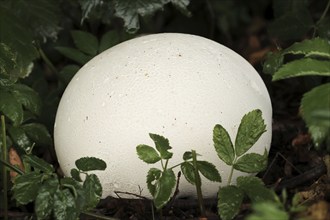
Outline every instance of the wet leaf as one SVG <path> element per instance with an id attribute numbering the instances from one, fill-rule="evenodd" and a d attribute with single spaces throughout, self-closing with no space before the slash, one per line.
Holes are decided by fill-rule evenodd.
<path id="1" fill-rule="evenodd" d="M 262 113 L 260 109 L 256 109 L 244 115 L 239 126 L 238 131 L 235 142 L 235 151 L 237 156 L 241 156 L 242 155 L 252 147 L 266 130 L 265 131 L 266 126 L 262 117 Z"/>
<path id="2" fill-rule="evenodd" d="M 218 212 L 222 220 L 232 220 L 238 213 L 240 209 L 241 204 L 243 200 L 244 194 L 242 190 L 235 186 L 226 186 L 220 188 L 218 194 Z"/>
<path id="3" fill-rule="evenodd" d="M 149 146 L 145 145 L 140 145 L 136 147 L 137 153 L 139 158 L 145 162 L 151 164 L 158 162 L 161 159 L 159 155 L 155 149 Z"/>
<path id="4" fill-rule="evenodd" d="M 93 157 L 84 157 L 75 161 L 75 164 L 78 169 L 82 171 L 86 171 L 101 170 L 105 170 L 107 166 L 105 162 L 101 159 Z"/>
<path id="5" fill-rule="evenodd" d="M 169 200 L 176 183 L 176 178 L 174 173 L 173 170 L 166 170 L 164 171 L 163 171 L 161 176 L 158 181 L 156 185 L 156 190 L 154 198 L 154 203 L 156 208 L 159 209 L 166 205 L 166 204 Z"/>
<path id="6" fill-rule="evenodd" d="M 171 149 L 168 139 L 167 139 L 162 136 L 155 134 L 149 134 L 150 138 L 154 141 L 156 148 L 160 153 L 161 158 L 164 159 L 170 159 L 172 157 L 173 153 L 172 153 L 167 150 Z"/>
<path id="7" fill-rule="evenodd" d="M 213 140 L 215 149 L 219 158 L 223 161 L 228 165 L 232 165 L 233 162 L 235 157 L 233 145 L 231 141 L 230 137 L 227 131 L 221 125 L 217 125 L 214 127 L 213 134 Z"/>
<path id="8" fill-rule="evenodd" d="M 244 155 L 238 159 L 234 165 L 234 168 L 243 172 L 252 173 L 256 173 L 264 170 L 267 166 L 267 152 L 265 149 L 264 155 L 262 155 L 254 153 L 249 153 Z"/>
<path id="9" fill-rule="evenodd" d="M 99 45 L 98 44 L 98 40 L 95 36 L 88 32 L 77 30 L 72 30 L 71 33 L 75 46 L 81 51 L 89 55 L 94 56 L 97 54 Z"/>

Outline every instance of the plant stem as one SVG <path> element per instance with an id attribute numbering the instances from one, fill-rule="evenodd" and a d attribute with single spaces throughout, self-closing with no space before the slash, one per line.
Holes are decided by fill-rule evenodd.
<path id="1" fill-rule="evenodd" d="M 196 151 L 194 150 L 192 150 L 192 156 L 194 169 L 195 177 L 195 183 L 197 194 L 198 200 L 200 211 L 201 217 L 206 217 L 205 211 L 203 203 L 203 198 L 201 188 L 201 179 L 198 170 L 197 164 L 197 160 Z"/>
<path id="2" fill-rule="evenodd" d="M 317 22 L 316 24 L 318 25 L 324 18 L 326 15 L 330 7 L 330 0 L 329 0 L 325 9 L 322 14 L 320 18 Z"/>
<path id="3" fill-rule="evenodd" d="M 100 215 L 90 212 L 86 211 L 86 212 L 83 211 L 82 213 L 89 216 L 93 217 L 93 219 L 109 220 L 119 220 L 118 218 L 114 218 L 105 216 L 104 215 Z"/>
<path id="4" fill-rule="evenodd" d="M 232 177 L 234 169 L 234 164 L 235 164 L 237 159 L 235 155 L 235 157 L 233 161 L 233 165 L 232 165 L 228 180 L 227 185 L 230 185 L 232 180 Z"/>
<path id="5" fill-rule="evenodd" d="M 57 71 L 54 65 L 53 64 L 46 55 L 40 47 L 39 47 L 38 51 L 41 57 L 53 73 L 57 74 Z"/>
<path id="6" fill-rule="evenodd" d="M 2 159 L 0 159 L 0 162 L 4 165 L 11 169 L 20 175 L 22 175 L 25 173 L 23 171 L 7 162 Z"/>
<path id="7" fill-rule="evenodd" d="M 6 166 L 1 166 L 4 168 L 2 169 L 3 173 L 2 175 L 3 181 L 3 193 L 4 211 L 4 219 L 7 220 L 8 218 L 8 207 L 7 188 L 8 190 L 7 181 L 8 177 L 7 174 L 7 170 Z M 2 154 L 2 158 L 6 163 L 8 157 L 7 152 L 6 135 L 5 119 L 4 115 L 1 115 L 2 134 L 3 139 L 2 141 L 3 145 Z"/>

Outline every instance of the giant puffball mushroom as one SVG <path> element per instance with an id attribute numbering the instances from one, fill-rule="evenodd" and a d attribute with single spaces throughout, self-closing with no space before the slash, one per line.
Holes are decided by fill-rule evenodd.
<path id="1" fill-rule="evenodd" d="M 146 164 L 137 157 L 136 148 L 140 143 L 155 146 L 148 134 L 152 133 L 161 135 L 169 139 L 173 154 L 170 165 L 182 162 L 182 156 L 185 151 L 196 150 L 202 160 L 215 164 L 222 177 L 222 185 L 227 183 L 230 167 L 219 159 L 213 145 L 213 129 L 216 124 L 222 124 L 234 141 L 242 116 L 252 110 L 257 109 L 262 111 L 267 130 L 249 151 L 263 155 L 265 148 L 269 150 L 271 138 L 272 107 L 268 92 L 261 78 L 254 68 L 238 54 L 224 46 L 205 38 L 187 34 L 165 33 L 144 36 L 129 40 L 111 48 L 92 59 L 79 70 L 67 87 L 60 102 L 56 117 L 54 134 L 56 154 L 64 174 L 70 176 L 70 170 L 75 167 L 75 160 L 86 156 L 100 158 L 107 162 L 107 170 L 96 172 L 100 179 L 103 189 L 103 196 L 116 196 L 114 191 L 129 192 L 151 198 L 146 182 L 147 171 L 152 167 L 160 168 L 159 164 Z M 215 197 L 220 184 L 202 179 L 202 191 L 205 198 Z M 181 177 L 179 189 L 181 196 L 196 196 L 195 187 Z M 249 174 L 234 171 L 233 180 L 238 176 Z M 179 168 L 173 170 L 179 172 Z"/>

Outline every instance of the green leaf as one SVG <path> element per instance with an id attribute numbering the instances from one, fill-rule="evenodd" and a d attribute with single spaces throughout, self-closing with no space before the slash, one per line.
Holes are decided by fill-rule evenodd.
<path id="1" fill-rule="evenodd" d="M 176 8 L 183 14 L 186 16 L 191 16 L 191 12 L 187 9 L 188 4 L 189 6 L 190 0 L 171 0 L 171 2 L 174 6 Z"/>
<path id="2" fill-rule="evenodd" d="M 75 200 L 69 189 L 62 189 L 64 190 L 59 189 L 58 188 L 54 195 L 54 211 L 53 216 L 54 214 L 54 219 L 59 220 L 68 220 L 77 219 L 79 215 L 79 213 L 77 212 Z"/>
<path id="3" fill-rule="evenodd" d="M 273 76 L 273 81 L 289 78 L 293 77 L 310 75 L 329 76 L 330 76 L 330 61 L 326 61 L 313 59 L 309 58 L 302 58 L 304 59 L 295 60 L 288 63 L 282 66 Z"/>
<path id="4" fill-rule="evenodd" d="M 27 109 L 33 113 L 37 115 L 39 115 L 41 110 L 41 100 L 39 97 L 38 93 L 36 92 L 31 88 L 23 84 L 16 84 L 12 86 L 10 91 L 18 102 L 20 103 Z"/>
<path id="5" fill-rule="evenodd" d="M 75 161 L 75 164 L 78 169 L 82 171 L 86 171 L 101 170 L 105 170 L 107 166 L 105 162 L 101 159 L 93 157 L 84 157 Z"/>
<path id="6" fill-rule="evenodd" d="M 17 64 L 15 69 L 11 70 L 10 75 L 11 80 L 10 81 L 14 82 L 20 77 L 24 77 L 28 75 L 32 70 L 33 65 L 32 61 L 38 57 L 38 53 L 36 49 L 33 44 L 34 39 L 33 34 L 29 28 L 25 25 L 24 19 L 18 18 L 13 12 L 17 12 L 15 8 L 11 8 L 3 7 L 6 5 L 1 3 L 0 8 L 0 25 L 1 29 L 7 31 L 1 31 L 0 38 L 0 42 L 6 44 L 16 56 L 16 62 Z M 11 2 L 15 2 L 17 1 L 9 1 Z"/>
<path id="7" fill-rule="evenodd" d="M 70 59 L 82 65 L 83 65 L 89 61 L 92 57 L 92 56 L 87 55 L 78 50 L 74 48 L 64 47 L 55 47 L 55 49 L 61 53 L 61 54 Z"/>
<path id="8" fill-rule="evenodd" d="M 33 30 L 35 36 L 41 38 L 45 42 L 47 37 L 52 39 L 56 41 L 57 35 L 61 28 L 59 26 L 61 15 L 60 5 L 58 1 L 54 0 L 35 0 L 33 1 L 11 1 L 11 5 L 10 8 L 17 16 L 23 20 L 25 25 L 29 27 L 30 30 Z"/>
<path id="9" fill-rule="evenodd" d="M 161 159 L 159 155 L 155 149 L 149 146 L 145 145 L 140 145 L 136 147 L 137 153 L 139 158 L 145 162 L 151 164 L 158 162 Z"/>
<path id="10" fill-rule="evenodd" d="M 120 37 L 117 31 L 113 30 L 106 32 L 102 37 L 100 41 L 99 51 L 100 53 L 106 50 L 107 49 L 112 47 L 120 42 Z"/>
<path id="11" fill-rule="evenodd" d="M 196 180 L 195 178 L 194 167 L 191 162 L 185 162 L 181 164 L 181 170 L 186 180 L 193 185 L 195 185 Z"/>
<path id="12" fill-rule="evenodd" d="M 52 145 L 52 140 L 51 136 L 48 131 L 45 125 L 37 123 L 28 123 L 30 124 L 25 124 L 20 127 L 26 132 L 26 133 L 29 138 L 38 145 L 41 146 L 48 146 Z"/>
<path id="13" fill-rule="evenodd" d="M 90 209 L 96 207 L 96 206 L 100 200 L 100 199 L 102 195 L 102 186 L 98 178 L 95 174 L 89 174 L 91 175 L 87 175 L 85 180 L 83 184 L 83 188 L 85 192 L 86 204 L 86 209 Z"/>
<path id="14" fill-rule="evenodd" d="M 12 49 L 7 45 L 3 43 L 0 43 L 0 76 L 3 75 L 10 75 L 10 72 L 16 67 L 17 63 L 16 58 L 17 60 L 17 56 Z M 1 76 L 0 78 L 2 78 Z"/>
<path id="15" fill-rule="evenodd" d="M 244 115 L 241 121 L 236 138 L 235 143 L 235 151 L 237 156 L 240 156 L 249 150 L 257 141 L 260 137 L 266 130 L 265 131 L 266 126 L 262 117 L 262 113 L 260 109 L 256 109 Z"/>
<path id="16" fill-rule="evenodd" d="M 312 17 L 308 9 L 306 8 L 302 8 L 297 10 L 289 11 L 282 16 L 276 19 L 269 25 L 269 29 L 268 29 L 271 36 L 278 38 L 281 40 L 290 40 L 299 39 L 310 30 L 313 26 L 314 25 Z"/>
<path id="17" fill-rule="evenodd" d="M 215 166 L 211 163 L 206 161 L 197 161 L 197 167 L 199 172 L 203 174 L 202 175 L 208 179 L 208 180 L 216 182 L 221 182 L 221 177 L 218 171 Z"/>
<path id="18" fill-rule="evenodd" d="M 230 186 L 220 187 L 218 194 L 218 212 L 222 220 L 230 220 L 234 218 L 237 214 L 239 211 L 244 195 L 243 191 L 237 187 L 232 185 Z"/>
<path id="19" fill-rule="evenodd" d="M 306 93 L 304 95 L 301 102 L 301 108 L 302 116 L 306 123 L 313 140 L 317 149 L 325 139 L 330 136 L 330 101 L 329 97 L 330 91 L 330 83 L 327 83 L 317 87 Z"/>
<path id="20" fill-rule="evenodd" d="M 277 220 L 288 220 L 290 219 L 289 215 L 286 211 L 281 208 L 281 204 L 272 202 L 260 202 L 262 203 L 257 203 L 253 204 L 253 213 L 247 217 L 247 220 L 259 220 L 272 219 L 275 215 Z"/>
<path id="21" fill-rule="evenodd" d="M 227 131 L 221 125 L 217 125 L 214 127 L 213 134 L 213 140 L 215 149 L 219 158 L 224 161 L 227 165 L 232 165 L 235 157 L 234 152 L 233 144 L 232 143 L 229 135 Z"/>
<path id="22" fill-rule="evenodd" d="M 156 193 L 156 185 L 160 177 L 162 172 L 160 172 L 162 171 L 156 168 L 152 168 L 148 171 L 147 178 L 147 183 L 148 189 L 152 196 L 155 197 Z"/>
<path id="23" fill-rule="evenodd" d="M 54 202 L 54 195 L 59 186 L 58 180 L 57 178 L 53 178 L 44 182 L 40 189 L 39 188 L 38 194 L 35 201 L 35 208 L 34 206 L 36 217 L 37 215 L 37 219 L 49 219 L 53 210 Z"/>
<path id="24" fill-rule="evenodd" d="M 156 192 L 154 198 L 154 202 L 156 209 L 160 210 L 163 206 L 167 205 L 166 204 L 169 200 L 176 183 L 176 178 L 174 173 L 172 169 L 168 169 L 168 170 L 163 171 L 161 176 L 158 181 L 156 187 Z"/>
<path id="25" fill-rule="evenodd" d="M 73 179 L 74 179 L 79 182 L 82 182 L 82 179 L 81 179 L 79 170 L 78 170 L 74 168 L 72 169 L 71 169 L 70 173 Z"/>
<path id="26" fill-rule="evenodd" d="M 330 43 L 325 39 L 318 38 L 314 38 L 309 40 L 305 40 L 302 42 L 297 42 L 295 43 L 291 46 L 285 49 L 282 53 L 285 54 L 301 54 L 306 56 L 307 57 L 317 57 L 326 59 L 330 59 Z"/>
<path id="27" fill-rule="evenodd" d="M 102 0 L 79 0 L 79 4 L 81 5 L 82 14 L 81 23 L 82 24 L 86 18 L 87 20 L 94 11 L 98 12 L 100 11 L 96 9 L 100 9 L 104 4 L 107 4 L 107 2 L 105 2 Z"/>
<path id="28" fill-rule="evenodd" d="M 168 0 L 143 0 L 139 1 L 123 0 L 114 0 L 115 15 L 118 17 L 122 18 L 124 21 L 124 25 L 126 29 L 129 33 L 134 33 L 140 28 L 139 19 L 139 15 L 143 17 L 146 16 L 151 15 L 157 11 L 163 9 L 164 4 L 168 3 Z"/>
<path id="29" fill-rule="evenodd" d="M 282 53 L 280 52 L 269 52 L 267 55 L 265 63 L 263 65 L 263 71 L 265 74 L 269 74 L 272 75 L 283 65 L 283 61 L 284 57 Z"/>
<path id="30" fill-rule="evenodd" d="M 249 153 L 244 155 L 238 159 L 234 165 L 233 165 L 236 170 L 239 170 L 243 172 L 250 173 L 256 173 L 264 170 L 267 166 L 267 152 L 265 149 L 264 155 L 262 155 L 254 153 Z"/>
<path id="31" fill-rule="evenodd" d="M 168 139 L 167 139 L 162 136 L 155 134 L 149 134 L 150 138 L 154 141 L 156 148 L 160 153 L 160 157 L 163 159 L 170 159 L 172 157 L 173 153 L 172 153 L 167 150 L 171 149 Z"/>
<path id="32" fill-rule="evenodd" d="M 64 66 L 62 70 L 59 72 L 59 76 L 62 81 L 67 85 L 71 80 L 76 73 L 77 73 L 80 68 L 78 65 L 68 65 Z"/>
<path id="33" fill-rule="evenodd" d="M 24 205 L 35 200 L 37 196 L 38 190 L 40 189 L 43 176 L 43 175 L 37 172 L 32 172 L 21 175 L 18 175 L 15 179 L 14 184 L 12 189 L 13 191 L 13 197 L 20 205 Z"/>
<path id="34" fill-rule="evenodd" d="M 72 178 L 66 177 L 62 178 L 61 177 L 60 183 L 61 181 L 61 186 L 69 189 L 73 194 L 76 201 L 76 207 L 78 212 L 80 212 L 84 210 L 86 210 L 86 201 L 87 203 L 86 197 L 86 193 L 84 189 L 83 188 L 82 184 L 79 184 L 81 183 L 77 181 Z"/>
<path id="35" fill-rule="evenodd" d="M 29 152 L 31 149 L 32 144 L 30 140 L 24 130 L 20 127 L 9 126 L 8 132 L 13 142 L 25 152 Z"/>
<path id="36" fill-rule="evenodd" d="M 71 33 L 75 46 L 81 51 L 89 55 L 94 56 L 97 54 L 98 48 L 99 47 L 98 43 L 98 39 L 93 35 L 91 33 L 78 30 L 72 30 Z"/>
<path id="37" fill-rule="evenodd" d="M 321 36 L 319 37 L 327 39 L 329 40 L 330 39 L 330 35 L 329 28 L 328 28 L 330 24 L 330 17 L 328 16 L 326 16 L 321 22 L 317 24 L 317 30 L 318 36 Z"/>
<path id="38" fill-rule="evenodd" d="M 16 100 L 14 96 L 6 91 L 5 91 L 0 88 L 0 112 L 10 119 L 13 123 L 16 126 L 22 123 L 23 119 L 23 110 L 21 104 Z"/>
<path id="39" fill-rule="evenodd" d="M 192 159 L 192 152 L 190 151 L 186 151 L 183 155 L 183 160 L 186 160 L 184 161 Z"/>
<path id="40" fill-rule="evenodd" d="M 50 174 L 54 172 L 56 172 L 55 171 L 52 165 L 48 163 L 42 159 L 34 155 L 30 154 L 28 155 L 23 155 L 23 159 L 24 163 L 28 163 L 29 164 L 35 169 L 37 169 L 43 172 Z"/>
<path id="41" fill-rule="evenodd" d="M 262 180 L 256 177 L 252 176 L 241 176 L 237 178 L 237 185 L 240 189 L 244 191 L 253 203 L 267 201 L 275 201 L 275 196 L 276 196 L 275 192 L 267 188 L 262 181 Z"/>

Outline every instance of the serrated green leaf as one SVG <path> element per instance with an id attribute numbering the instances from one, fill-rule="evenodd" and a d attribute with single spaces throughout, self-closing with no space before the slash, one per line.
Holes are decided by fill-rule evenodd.
<path id="1" fill-rule="evenodd" d="M 13 193 L 13 197 L 17 202 L 18 204 L 23 205 L 27 204 L 35 200 L 37 196 L 38 191 L 41 186 L 41 182 L 43 177 L 43 175 L 38 172 L 31 172 L 21 175 L 19 175 L 15 178 L 13 187 L 12 189 Z"/>
<path id="2" fill-rule="evenodd" d="M 31 88 L 23 84 L 16 84 L 12 86 L 10 91 L 18 102 L 20 103 L 27 109 L 33 113 L 37 115 L 39 115 L 41 110 L 41 100 L 37 92 L 36 92 Z"/>
<path id="3" fill-rule="evenodd" d="M 17 56 L 12 50 L 9 46 L 3 43 L 0 43 L 0 78 L 2 78 L 1 75 L 10 75 L 10 72 L 15 68 L 17 64 L 16 62 Z"/>
<path id="4" fill-rule="evenodd" d="M 106 50 L 107 49 L 112 47 L 120 42 L 120 37 L 117 31 L 113 30 L 106 32 L 101 38 L 99 47 L 99 51 L 100 53 Z"/>
<path id="5" fill-rule="evenodd" d="M 41 219 L 49 219 L 53 210 L 54 200 L 54 195 L 59 186 L 58 180 L 57 178 L 53 178 L 44 182 L 40 189 L 39 188 L 38 194 L 35 201 L 35 206 L 34 208 L 37 219 L 43 220 Z"/>
<path id="6" fill-rule="evenodd" d="M 285 54 L 301 54 L 305 56 L 306 57 L 315 57 L 327 59 L 330 59 L 330 42 L 325 39 L 318 38 L 315 38 L 311 39 L 305 40 L 302 42 L 297 42 L 295 43 L 291 46 L 285 49 L 282 53 Z"/>
<path id="7" fill-rule="evenodd" d="M 47 37 L 52 39 L 56 41 L 57 35 L 61 28 L 59 26 L 61 14 L 60 5 L 58 1 L 54 0 L 35 0 L 33 1 L 11 1 L 10 9 L 20 18 L 24 21 L 25 26 L 32 30 L 37 38 L 41 38 L 45 42 Z"/>
<path id="8" fill-rule="evenodd" d="M 28 123 L 30 124 L 25 124 L 20 127 L 26 132 L 26 133 L 29 138 L 38 145 L 41 146 L 48 146 L 52 145 L 52 140 L 51 136 L 48 131 L 45 125 L 37 123 Z"/>
<path id="9" fill-rule="evenodd" d="M 253 203 L 267 201 L 275 201 L 275 196 L 276 196 L 275 192 L 267 188 L 262 181 L 262 180 L 256 177 L 252 176 L 241 176 L 237 178 L 237 185 L 240 189 L 244 191 Z"/>
<path id="10" fill-rule="evenodd" d="M 220 188 L 218 194 L 218 212 L 222 220 L 231 220 L 236 216 L 239 211 L 241 204 L 243 200 L 244 194 L 242 190 L 235 186 L 226 186 Z"/>
<path id="11" fill-rule="evenodd" d="M 75 161 L 75 164 L 78 169 L 82 171 L 86 171 L 101 170 L 105 170 L 107 166 L 105 162 L 101 159 L 93 157 L 84 157 Z"/>
<path id="12" fill-rule="evenodd" d="M 231 141 L 230 137 L 227 131 L 221 125 L 217 125 L 214 127 L 213 134 L 213 140 L 215 149 L 219 158 L 223 161 L 228 165 L 232 165 L 235 157 L 233 145 Z"/>
<path id="13" fill-rule="evenodd" d="M 159 155 L 155 149 L 149 146 L 145 145 L 140 145 L 136 147 L 136 150 L 139 158 L 145 162 L 151 164 L 158 162 L 161 159 Z"/>
<path id="14" fill-rule="evenodd" d="M 313 26 L 314 25 L 313 20 L 309 11 L 307 8 L 302 8 L 298 10 L 289 11 L 280 17 L 276 19 L 269 25 L 269 29 L 268 29 L 271 36 L 278 38 L 281 40 L 289 40 L 298 39 L 300 38 L 310 30 Z"/>
<path id="15" fill-rule="evenodd" d="M 52 165 L 48 163 L 42 159 L 34 155 L 30 154 L 28 155 L 24 155 L 22 156 L 24 163 L 27 163 L 32 167 L 46 173 L 50 174 L 54 172 L 56 172 L 55 171 Z"/>
<path id="16" fill-rule="evenodd" d="M 139 15 L 143 17 L 144 16 L 150 15 L 154 13 L 159 10 L 162 10 L 164 6 L 170 0 L 143 0 L 139 1 L 121 0 L 114 0 L 115 16 L 122 18 L 124 21 L 124 25 L 128 33 L 134 33 L 140 28 L 139 19 Z"/>
<path id="17" fill-rule="evenodd" d="M 156 186 L 158 181 L 160 177 L 162 172 L 158 169 L 156 168 L 152 168 L 148 171 L 147 178 L 147 183 L 148 189 L 152 196 L 155 197 L 156 191 Z"/>
<path id="18" fill-rule="evenodd" d="M 237 156 L 241 156 L 251 148 L 265 131 L 266 126 L 262 117 L 262 113 L 260 109 L 256 109 L 244 115 L 239 126 L 237 134 L 235 141 L 235 151 Z"/>
<path id="19" fill-rule="evenodd" d="M 330 83 L 327 83 L 317 87 L 306 93 L 304 95 L 301 102 L 301 108 L 302 116 L 306 123 L 313 140 L 317 148 L 318 148 L 325 139 L 330 136 L 330 100 L 329 96 L 330 92 Z"/>
<path id="20" fill-rule="evenodd" d="M 300 76 L 314 75 L 325 76 L 330 76 L 330 61 L 325 61 L 308 58 L 302 58 L 304 59 L 300 59 L 292 61 L 282 66 L 273 76 L 273 81 L 275 81 L 288 78 Z"/>
<path id="21" fill-rule="evenodd" d="M 85 192 L 86 204 L 86 208 L 87 210 L 93 208 L 97 207 L 96 206 L 99 202 L 102 195 L 102 186 L 100 182 L 98 177 L 94 174 L 89 174 L 91 175 L 87 175 L 85 180 L 83 184 L 83 188 Z"/>
<path id="22" fill-rule="evenodd" d="M 172 153 L 167 150 L 171 149 L 168 139 L 165 138 L 165 137 L 155 134 L 149 134 L 150 138 L 154 141 L 156 148 L 160 154 L 160 157 L 163 159 L 170 159 L 172 157 L 173 153 Z"/>
<path id="23" fill-rule="evenodd" d="M 92 56 L 87 55 L 78 50 L 74 48 L 64 47 L 55 47 L 55 49 L 61 53 L 61 54 L 70 59 L 82 65 L 83 65 L 89 61 L 92 57 Z"/>
<path id="24" fill-rule="evenodd" d="M 0 89 L 0 112 L 10 119 L 13 123 L 16 126 L 22 123 L 23 119 L 23 109 L 20 103 L 16 100 L 14 96 L 6 91 Z"/>
<path id="25" fill-rule="evenodd" d="M 161 176 L 158 181 L 156 185 L 156 190 L 154 198 L 154 204 L 156 208 L 158 210 L 165 206 L 166 204 L 169 200 L 176 183 L 176 178 L 174 173 L 172 169 L 168 170 L 170 169 L 163 171 Z"/>
<path id="26" fill-rule="evenodd" d="M 243 172 L 250 173 L 256 173 L 264 170 L 267 166 L 267 152 L 265 149 L 264 155 L 262 155 L 254 153 L 249 153 L 242 156 L 238 159 L 234 165 L 233 165 L 236 170 L 239 170 Z"/>
<path id="27" fill-rule="evenodd" d="M 80 172 L 76 169 L 74 168 L 72 169 L 71 169 L 70 173 L 73 179 L 74 179 L 79 182 L 82 182 L 82 180 L 80 176 Z"/>
<path id="28" fill-rule="evenodd" d="M 98 44 L 98 40 L 95 36 L 88 32 L 77 30 L 72 30 L 71 33 L 75 46 L 81 51 L 89 55 L 94 56 L 97 54 L 98 49 L 99 45 Z"/>
<path id="29" fill-rule="evenodd" d="M 181 164 L 181 170 L 185 178 L 190 184 L 195 185 L 196 179 L 195 181 L 195 176 L 194 169 L 195 171 L 194 167 L 191 162 L 185 162 Z"/>
<path id="30" fill-rule="evenodd" d="M 282 53 L 280 52 L 269 52 L 267 55 L 266 59 L 263 65 L 263 71 L 266 75 L 267 74 L 273 75 L 283 64 L 283 60 L 284 58 Z"/>
<path id="31" fill-rule="evenodd" d="M 8 128 L 8 132 L 13 142 L 25 152 L 27 152 L 31 150 L 31 148 L 32 144 L 25 131 L 20 127 L 17 127 L 11 126 Z"/>
<path id="32" fill-rule="evenodd" d="M 64 66 L 62 70 L 59 73 L 59 78 L 66 84 L 68 84 L 76 73 L 77 73 L 80 68 L 78 65 L 67 65 L 65 66 Z"/>
<path id="33" fill-rule="evenodd" d="M 54 195 L 54 209 L 53 216 L 54 214 L 54 219 L 59 220 L 70 220 L 77 219 L 79 215 L 77 211 L 76 205 L 74 197 L 70 191 L 68 190 L 70 189 L 62 189 L 64 190 L 59 189 L 58 188 Z"/>
<path id="34" fill-rule="evenodd" d="M 212 181 L 217 182 L 221 182 L 221 177 L 218 171 L 215 166 L 211 163 L 206 161 L 197 161 L 197 167 L 199 172 L 205 177 L 209 180 Z"/>
<path id="35" fill-rule="evenodd" d="M 186 160 L 184 161 L 192 159 L 192 152 L 190 151 L 186 151 L 183 155 L 183 160 Z"/>
<path id="36" fill-rule="evenodd" d="M 253 204 L 253 213 L 247 217 L 247 220 L 259 220 L 272 219 L 275 215 L 277 220 L 288 220 L 290 219 L 289 215 L 286 211 L 281 208 L 281 204 L 272 202 L 260 202 L 262 203 L 257 203 Z"/>

